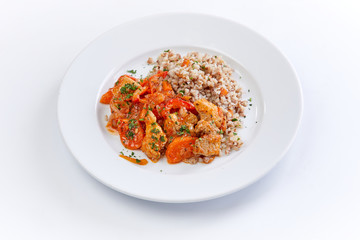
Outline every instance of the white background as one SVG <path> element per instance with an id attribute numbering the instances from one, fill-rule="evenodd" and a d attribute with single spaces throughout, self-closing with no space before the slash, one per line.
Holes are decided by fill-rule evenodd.
<path id="1" fill-rule="evenodd" d="M 225 1 L 205 1 L 183 0 L 174 2 L 157 0 L 145 1 L 102 1 L 98 0 L 76 1 L 67 0 L 45 1 L 10 1 L 0 0 L 0 7 L 0 175 L 0 239 L 223 239 L 360 239 L 360 153 L 360 4 L 356 1 Z M 121 23 L 141 16 L 172 11 L 208 13 L 228 18 L 249 26 L 275 43 L 291 61 L 296 69 L 302 84 L 304 96 L 304 114 L 297 138 L 286 156 L 267 176 L 244 190 L 222 198 L 205 202 L 189 204 L 167 204 L 150 202 L 136 199 L 111 190 L 89 176 L 76 162 L 62 140 L 57 123 L 56 108 L 58 90 L 63 76 L 74 58 L 87 44 L 100 34 Z M 154 26 L 154 31 L 163 34 L 168 26 Z"/>

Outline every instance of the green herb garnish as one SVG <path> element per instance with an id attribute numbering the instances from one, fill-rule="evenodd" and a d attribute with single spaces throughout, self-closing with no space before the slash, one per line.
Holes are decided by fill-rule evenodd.
<path id="1" fill-rule="evenodd" d="M 130 118 L 129 123 L 128 125 L 130 130 L 136 127 L 137 127 L 136 120 L 137 119 L 131 119 Z"/>
<path id="2" fill-rule="evenodd" d="M 134 90 L 138 89 L 137 85 L 136 87 L 134 83 L 130 84 L 131 83 L 127 83 L 123 86 L 126 88 L 131 89 L 129 90 Z"/>
<path id="3" fill-rule="evenodd" d="M 120 91 L 122 94 L 126 94 L 127 92 L 127 91 L 126 87 L 122 87 L 121 86 Z"/>
<path id="4" fill-rule="evenodd" d="M 126 134 L 127 139 L 133 139 L 135 134 L 133 131 L 128 131 Z"/>
<path id="5" fill-rule="evenodd" d="M 159 129 L 154 128 L 152 129 L 151 130 L 152 133 L 158 134 L 160 131 Z"/>

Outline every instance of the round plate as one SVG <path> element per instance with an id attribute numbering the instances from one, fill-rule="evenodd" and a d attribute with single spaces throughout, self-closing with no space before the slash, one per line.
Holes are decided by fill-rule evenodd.
<path id="1" fill-rule="evenodd" d="M 240 24 L 217 17 L 195 14 L 166 14 L 147 17 L 123 24 L 105 33 L 92 42 L 74 61 L 65 76 L 60 90 L 58 104 L 58 115 L 60 127 L 66 143 L 77 160 L 92 176 L 109 187 L 126 194 L 143 199 L 162 202 L 192 202 L 206 200 L 226 195 L 243 188 L 256 181 L 272 169 L 289 148 L 296 134 L 302 114 L 302 95 L 299 81 L 293 68 L 281 52 L 265 38 Z M 150 67 L 145 63 L 148 57 L 156 58 L 161 52 L 170 49 L 183 54 L 192 50 L 220 56 L 235 70 L 233 77 L 243 89 L 243 99 L 252 99 L 245 113 L 244 127 L 237 132 L 245 143 L 240 151 L 234 151 L 228 156 L 217 157 L 211 164 L 199 164 L 193 165 L 182 163 L 170 166 L 164 158 L 157 163 L 150 162 L 144 166 L 133 164 L 119 157 L 119 152 L 123 151 L 126 155 L 132 153 L 122 146 L 119 138 L 108 133 L 105 128 L 105 115 L 109 113 L 109 106 L 98 103 L 100 98 L 114 83 L 120 75 L 126 74 L 129 69 L 137 69 L 136 76 L 146 75 Z M 139 158 L 145 155 L 138 149 L 134 154 Z"/>

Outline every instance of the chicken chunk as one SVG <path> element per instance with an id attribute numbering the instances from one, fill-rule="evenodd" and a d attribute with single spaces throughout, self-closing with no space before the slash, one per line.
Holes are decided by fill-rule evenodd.
<path id="1" fill-rule="evenodd" d="M 118 80 L 115 86 L 112 90 L 114 97 L 120 100 L 121 101 L 131 101 L 132 99 L 132 97 L 135 91 L 142 88 L 141 85 L 136 82 L 136 81 L 125 75 L 122 75 Z"/>
<path id="2" fill-rule="evenodd" d="M 197 124 L 195 128 L 195 132 L 197 135 L 210 134 L 215 134 L 219 132 L 220 131 L 215 125 L 215 123 L 209 121 L 201 120 L 197 123 Z"/>
<path id="3" fill-rule="evenodd" d="M 167 136 L 169 137 L 173 137 L 173 138 L 177 136 L 177 132 L 179 129 L 179 120 L 176 114 L 175 113 L 167 116 L 164 123 L 164 131 L 165 131 Z"/>
<path id="4" fill-rule="evenodd" d="M 169 138 L 173 139 L 176 137 L 186 135 L 194 136 L 196 135 L 194 131 L 194 124 L 196 124 L 198 120 L 196 116 L 190 112 L 180 109 L 179 113 L 174 113 L 167 116 L 164 123 L 164 129 L 166 133 L 166 134 Z"/>
<path id="5" fill-rule="evenodd" d="M 167 138 L 165 134 L 160 126 L 156 121 L 156 118 L 152 111 L 148 111 L 148 113 L 146 117 L 145 118 L 146 130 L 146 134 L 144 139 L 142 143 L 141 150 L 148 156 L 151 161 L 155 162 L 159 161 L 159 160 L 161 156 L 161 151 L 164 147 L 167 141 Z"/>
<path id="6" fill-rule="evenodd" d="M 182 107 L 179 110 L 179 116 L 182 122 L 191 124 L 195 125 L 198 121 L 198 118 L 192 113 L 186 110 L 186 108 Z"/>
<path id="7" fill-rule="evenodd" d="M 220 116 L 220 112 L 221 110 L 215 105 L 211 103 L 205 99 L 202 99 L 195 101 L 194 104 L 195 107 L 200 116 L 200 120 L 211 121 L 209 122 L 214 121 L 216 127 L 220 128 L 222 124 L 223 120 L 222 116 Z"/>
<path id="8" fill-rule="evenodd" d="M 129 77 L 125 75 L 120 77 L 115 85 L 112 89 L 113 97 L 110 102 L 110 108 L 113 115 L 113 119 L 122 119 L 126 118 L 128 113 L 130 109 L 130 105 L 129 101 L 133 100 L 132 99 L 132 96 L 135 91 L 141 87 L 138 83 Z"/>
<path id="9" fill-rule="evenodd" d="M 222 135 L 214 134 L 206 134 L 208 135 L 204 135 L 200 138 L 199 138 L 195 141 L 194 154 L 197 154 L 205 156 L 218 156 L 220 153 L 220 147 L 221 143 Z"/>

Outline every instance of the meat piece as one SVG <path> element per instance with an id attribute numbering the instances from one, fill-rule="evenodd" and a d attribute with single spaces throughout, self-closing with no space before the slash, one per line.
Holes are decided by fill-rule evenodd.
<path id="1" fill-rule="evenodd" d="M 220 147 L 221 143 L 222 135 L 214 134 L 206 134 L 208 135 L 204 135 L 200 138 L 199 138 L 195 141 L 194 154 L 204 155 L 205 156 L 218 156 L 220 153 Z"/>
<path id="2" fill-rule="evenodd" d="M 175 137 L 177 136 L 177 133 L 180 127 L 179 122 L 179 120 L 176 114 L 175 113 L 167 116 L 164 123 L 164 131 L 165 131 L 167 136 L 170 137 L 170 136 Z"/>
<path id="3" fill-rule="evenodd" d="M 214 134 L 219 133 L 219 129 L 216 127 L 214 122 L 207 121 L 203 120 L 200 120 L 197 124 L 195 128 L 195 132 L 197 135 L 210 134 Z"/>
<path id="4" fill-rule="evenodd" d="M 179 116 L 182 122 L 184 123 L 188 123 L 193 125 L 197 123 L 198 122 L 198 118 L 192 113 L 188 111 L 187 111 L 185 107 L 181 107 L 179 110 Z"/>
<path id="5" fill-rule="evenodd" d="M 200 116 L 200 119 L 203 120 L 210 121 L 214 121 L 216 127 L 220 128 L 222 124 L 223 119 L 219 112 L 221 111 L 217 106 L 211 103 L 205 99 L 202 99 L 195 101 L 194 104 L 195 107 Z"/>
<path id="6" fill-rule="evenodd" d="M 152 111 L 148 111 L 147 115 L 145 118 L 146 130 L 146 134 L 144 139 L 142 143 L 141 150 L 148 156 L 151 161 L 156 162 L 160 159 L 161 155 L 161 151 L 164 147 L 167 141 L 166 135 L 165 134 L 160 126 L 156 121 L 156 118 Z"/>
<path id="7" fill-rule="evenodd" d="M 124 75 L 120 77 L 115 85 L 112 90 L 114 97 L 120 101 L 132 101 L 132 97 L 135 91 L 141 89 L 142 88 L 140 84 L 139 84 L 133 79 L 126 75 Z"/>
<path id="8" fill-rule="evenodd" d="M 166 117 L 164 125 L 164 129 L 166 133 L 166 134 L 169 138 L 172 137 L 172 139 L 179 136 L 194 136 L 196 135 L 194 131 L 194 124 L 198 121 L 196 116 L 190 112 L 188 112 L 185 108 L 181 108 L 179 112 L 177 113 L 170 114 Z"/>
<path id="9" fill-rule="evenodd" d="M 129 77 L 125 75 L 121 76 L 115 85 L 112 89 L 113 97 L 110 102 L 110 107 L 112 114 L 112 119 L 116 120 L 118 119 L 122 119 L 126 118 L 129 112 L 131 106 L 131 102 L 134 91 L 142 87 L 136 82 L 136 81 Z M 113 123 L 112 127 L 116 128 Z"/>

